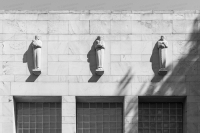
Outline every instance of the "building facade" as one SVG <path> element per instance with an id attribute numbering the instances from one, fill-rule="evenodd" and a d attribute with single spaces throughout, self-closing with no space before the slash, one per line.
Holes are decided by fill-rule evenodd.
<path id="1" fill-rule="evenodd" d="M 200 50 L 199 46 L 200 34 L 199 28 L 200 12 L 195 10 L 178 11 L 94 11 L 2 11 L 0 14 L 0 127 L 0 133 L 101 133 L 195 133 L 200 132 L 200 93 L 199 88 L 200 82 L 200 69 L 199 58 Z M 33 55 L 32 40 L 34 40 L 35 35 L 39 35 L 42 42 L 41 67 L 41 75 L 36 75 L 32 73 L 33 65 Z M 96 67 L 96 60 L 95 41 L 98 36 L 102 36 L 105 43 L 104 64 L 104 73 L 100 76 L 95 73 Z M 158 73 L 160 68 L 158 42 L 162 35 L 168 41 L 167 54 L 166 75 L 159 75 Z"/>

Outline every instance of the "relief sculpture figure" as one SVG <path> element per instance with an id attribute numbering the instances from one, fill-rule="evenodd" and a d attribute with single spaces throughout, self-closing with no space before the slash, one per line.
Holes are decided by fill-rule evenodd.
<path id="1" fill-rule="evenodd" d="M 164 36 L 161 36 L 161 38 L 158 42 L 159 56 L 160 67 L 159 72 L 160 75 L 164 75 L 167 74 L 167 54 L 168 42 L 166 41 Z"/>
<path id="2" fill-rule="evenodd" d="M 104 71 L 103 67 L 104 63 L 104 58 L 105 46 L 105 42 L 104 42 L 102 37 L 100 36 L 98 36 L 96 40 L 95 51 L 96 49 L 96 61 L 97 65 L 96 74 L 98 75 L 102 75 Z"/>
<path id="3" fill-rule="evenodd" d="M 41 73 L 41 54 L 42 46 L 42 42 L 39 37 L 39 36 L 36 35 L 35 38 L 35 40 L 32 40 L 33 55 L 34 69 L 32 70 L 34 74 L 36 74 L 37 76 L 37 72 L 40 71 Z"/>

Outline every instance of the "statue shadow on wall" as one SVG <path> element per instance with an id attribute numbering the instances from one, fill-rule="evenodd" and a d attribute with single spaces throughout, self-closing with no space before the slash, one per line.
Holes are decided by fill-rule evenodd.
<path id="1" fill-rule="evenodd" d="M 151 57 L 150 56 L 150 61 L 152 64 L 152 69 L 154 73 L 154 75 L 152 79 L 151 78 L 151 82 L 160 82 L 163 78 L 163 76 L 158 75 L 159 70 L 160 66 L 159 61 L 159 55 L 158 42 L 156 42 L 156 44 L 154 46 Z"/>
<path id="2" fill-rule="evenodd" d="M 33 53 L 32 43 L 31 43 L 28 48 L 28 50 L 24 53 L 23 58 L 23 63 L 27 63 L 27 66 L 29 71 L 31 75 L 26 79 L 26 82 L 33 82 L 37 79 L 39 75 L 34 75 L 32 72 L 33 67 L 34 68 Z"/>
<path id="3" fill-rule="evenodd" d="M 97 66 L 96 61 L 96 52 L 95 47 L 96 43 L 95 45 L 97 38 L 93 43 L 93 45 L 92 45 L 90 50 L 87 55 L 87 60 L 89 63 L 90 70 L 92 74 L 92 77 L 87 81 L 90 82 L 97 82 L 100 78 L 102 76 L 96 75 L 96 72 L 95 74 Z"/>

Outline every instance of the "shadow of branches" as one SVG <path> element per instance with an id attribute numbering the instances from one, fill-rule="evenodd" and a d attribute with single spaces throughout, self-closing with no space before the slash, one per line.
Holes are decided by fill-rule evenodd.
<path id="1" fill-rule="evenodd" d="M 124 103 L 124 128 L 126 133 L 138 132 L 138 96 L 186 96 L 191 95 L 196 95 L 200 94 L 200 90 L 199 92 L 198 89 L 200 78 L 198 78 L 199 72 L 199 55 L 200 51 L 198 41 L 200 37 L 200 32 L 198 29 L 198 21 L 200 18 L 199 15 L 193 22 L 192 28 L 190 33 L 184 33 L 185 37 L 185 40 L 177 40 L 169 38 L 166 38 L 172 46 L 171 61 L 168 65 L 168 71 L 167 75 L 163 76 L 158 75 L 159 64 L 158 59 L 158 50 L 156 46 L 156 41 L 152 53 L 152 55 L 150 60 L 152 64 L 152 69 L 155 74 L 152 79 L 147 82 L 137 82 L 131 80 L 134 78 L 140 75 L 135 75 L 131 74 L 131 68 L 127 70 L 127 72 L 124 76 L 120 81 L 118 87 L 118 95 L 126 95 Z M 185 22 L 185 28 L 187 32 L 189 26 Z M 187 101 L 185 104 L 185 112 L 189 111 L 187 108 Z M 130 96 L 127 94 L 128 90 L 132 88 Z M 185 124 L 187 121 L 188 113 L 184 118 Z M 183 130 L 186 131 L 191 129 L 186 129 L 188 125 L 185 125 Z M 198 119 L 198 117 L 194 116 L 194 119 Z M 192 112 L 191 115 L 195 115 Z M 197 129 L 193 129 L 194 131 Z M 174 34 L 170 35 L 173 36 Z M 199 105 L 194 104 L 197 106 Z"/>

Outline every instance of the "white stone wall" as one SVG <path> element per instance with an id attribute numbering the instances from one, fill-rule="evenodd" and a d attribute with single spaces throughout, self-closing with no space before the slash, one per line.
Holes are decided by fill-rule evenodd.
<path id="1" fill-rule="evenodd" d="M 62 96 L 62 128 L 63 132 L 74 133 L 76 130 L 76 103 L 75 96 L 125 96 L 124 107 L 124 133 L 137 133 L 138 113 L 138 96 L 187 96 L 185 115 L 184 132 L 192 133 L 200 131 L 199 121 L 200 93 L 199 87 L 200 83 L 200 69 L 199 58 L 200 50 L 199 46 L 200 34 L 200 12 L 194 10 L 188 11 L 47 11 L 2 11 L 0 14 L 0 111 L 0 133 L 15 133 L 13 96 Z M 32 55 L 30 48 L 30 44 L 36 34 L 40 35 L 43 42 L 42 55 L 42 74 L 38 77 L 30 74 L 30 68 L 34 65 L 31 61 Z M 103 35 L 106 44 L 105 57 L 105 72 L 103 76 L 99 77 L 93 75 L 95 68 L 95 52 L 91 48 L 97 36 Z M 158 55 L 158 50 L 155 44 L 159 40 L 161 35 L 165 35 L 166 39 L 169 43 L 168 54 L 168 67 L 169 71 L 167 75 L 163 77 L 157 74 L 159 68 Z"/>

